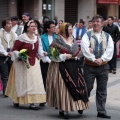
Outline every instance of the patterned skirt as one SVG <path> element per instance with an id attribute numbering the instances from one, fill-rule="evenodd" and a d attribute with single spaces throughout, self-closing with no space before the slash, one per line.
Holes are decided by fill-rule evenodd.
<path id="1" fill-rule="evenodd" d="M 5 94 L 10 97 L 13 101 L 15 103 L 23 104 L 38 103 L 42 103 L 46 102 L 46 93 L 44 88 L 43 81 L 41 73 L 39 61 L 36 58 L 36 62 L 33 68 L 33 66 L 30 66 L 30 70 L 27 69 L 25 73 L 25 66 L 26 68 L 25 64 L 19 63 L 21 62 L 15 62 L 17 63 L 13 62 L 13 63 L 10 73 L 7 86 L 6 89 L 6 90 Z M 24 94 L 20 96 L 18 95 L 21 94 L 21 91 L 24 92 L 22 91 L 26 90 L 25 94 Z M 15 73 L 16 70 L 14 69 L 20 69 L 19 74 Z M 30 91 L 29 89 L 32 84 L 32 88 Z M 28 86 L 28 82 L 29 84 L 29 88 L 27 88 Z"/>
<path id="2" fill-rule="evenodd" d="M 87 102 L 86 103 L 81 100 L 74 101 L 66 86 L 59 70 L 59 63 L 52 62 L 49 67 L 47 77 L 46 86 L 47 102 L 49 107 L 55 107 L 59 109 L 59 110 L 68 111 L 83 110 L 88 109 L 89 107 L 89 101 Z"/>

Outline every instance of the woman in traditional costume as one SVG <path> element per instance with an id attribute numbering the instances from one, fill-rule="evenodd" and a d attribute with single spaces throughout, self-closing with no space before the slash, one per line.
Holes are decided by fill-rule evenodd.
<path id="1" fill-rule="evenodd" d="M 72 35 L 72 25 L 67 23 L 63 23 L 60 28 L 59 32 L 59 36 L 56 38 L 55 38 L 50 47 L 50 54 L 52 62 L 51 63 L 48 70 L 46 87 L 47 99 L 48 104 L 50 107 L 54 107 L 60 109 L 59 114 L 65 118 L 68 118 L 69 116 L 69 111 L 73 111 L 77 110 L 79 114 L 82 114 L 84 110 L 89 108 L 89 103 L 86 86 L 84 79 L 82 75 L 81 69 L 79 66 L 79 61 L 77 60 L 80 55 L 80 49 L 75 41 L 73 36 Z"/>
<path id="2" fill-rule="evenodd" d="M 35 21 L 31 20 L 32 21 L 27 22 L 24 27 L 24 32 L 22 35 L 18 36 L 18 38 L 15 42 L 14 46 L 13 47 L 13 52 L 11 58 L 14 61 L 11 69 L 8 82 L 6 91 L 6 95 L 10 97 L 13 100 L 14 104 L 15 107 L 19 107 L 19 104 L 30 104 L 29 108 L 34 110 L 38 110 L 38 107 L 34 105 L 36 104 L 34 103 L 41 103 L 46 102 L 46 93 L 44 88 L 43 81 L 41 74 L 41 70 L 39 65 L 39 61 L 37 56 L 39 52 L 38 51 L 42 45 L 38 39 L 38 37 L 34 34 L 36 29 L 37 25 Z M 20 53 L 21 49 L 22 51 L 27 50 L 28 59 L 27 59 L 26 63 L 22 60 L 20 56 Z"/>

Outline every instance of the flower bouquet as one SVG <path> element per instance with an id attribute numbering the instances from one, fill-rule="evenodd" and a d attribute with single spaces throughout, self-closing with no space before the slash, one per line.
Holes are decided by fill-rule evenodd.
<path id="1" fill-rule="evenodd" d="M 30 67 L 30 65 L 28 60 L 29 56 L 27 54 L 27 49 L 24 49 L 20 50 L 19 54 L 19 58 L 23 61 L 25 62 L 27 68 L 29 69 Z"/>
<path id="2" fill-rule="evenodd" d="M 58 46 L 50 46 L 50 58 L 51 58 L 56 61 L 58 61 L 58 58 L 60 54 L 68 54 L 70 53 L 66 50 L 64 49 L 63 51 L 62 49 L 57 47 Z M 75 57 L 72 57 L 71 60 L 75 60 Z"/>
<path id="3" fill-rule="evenodd" d="M 60 54 L 60 53 L 56 46 L 51 46 L 50 49 L 50 57 L 55 60 L 57 60 L 57 59 Z"/>

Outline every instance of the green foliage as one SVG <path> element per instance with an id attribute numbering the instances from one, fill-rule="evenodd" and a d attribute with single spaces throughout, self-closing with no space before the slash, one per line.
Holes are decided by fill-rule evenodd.
<path id="1" fill-rule="evenodd" d="M 52 47 L 54 46 L 50 47 L 50 56 L 54 58 L 54 59 L 58 59 L 57 58 L 60 54 L 59 49 L 58 51 L 57 47 Z"/>

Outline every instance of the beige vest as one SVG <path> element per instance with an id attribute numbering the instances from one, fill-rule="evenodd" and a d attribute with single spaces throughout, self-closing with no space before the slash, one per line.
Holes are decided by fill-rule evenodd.
<path id="1" fill-rule="evenodd" d="M 107 32 L 106 34 L 104 31 L 101 32 L 100 39 L 98 43 L 99 44 L 96 44 L 98 40 L 97 39 L 97 38 L 94 33 L 95 32 L 91 31 L 90 44 L 90 49 L 91 47 L 94 51 L 94 53 L 98 53 L 94 55 L 96 56 L 97 55 L 99 59 L 102 55 L 103 55 L 106 49 L 108 41 L 107 38 L 108 40 L 107 36 Z M 101 47 L 100 49 L 100 45 L 101 43 Z M 98 49 L 96 49 L 97 46 Z M 93 36 L 95 37 L 92 37 Z"/>
<path id="2" fill-rule="evenodd" d="M 8 43 L 6 39 L 6 36 L 4 35 L 6 35 L 4 30 L 1 30 L 0 33 L 1 43 L 6 51 L 7 51 Z M 9 41 L 10 49 L 12 50 L 14 44 L 15 38 L 15 34 L 12 30 L 10 33 L 11 35 L 10 39 L 12 39 Z"/>

